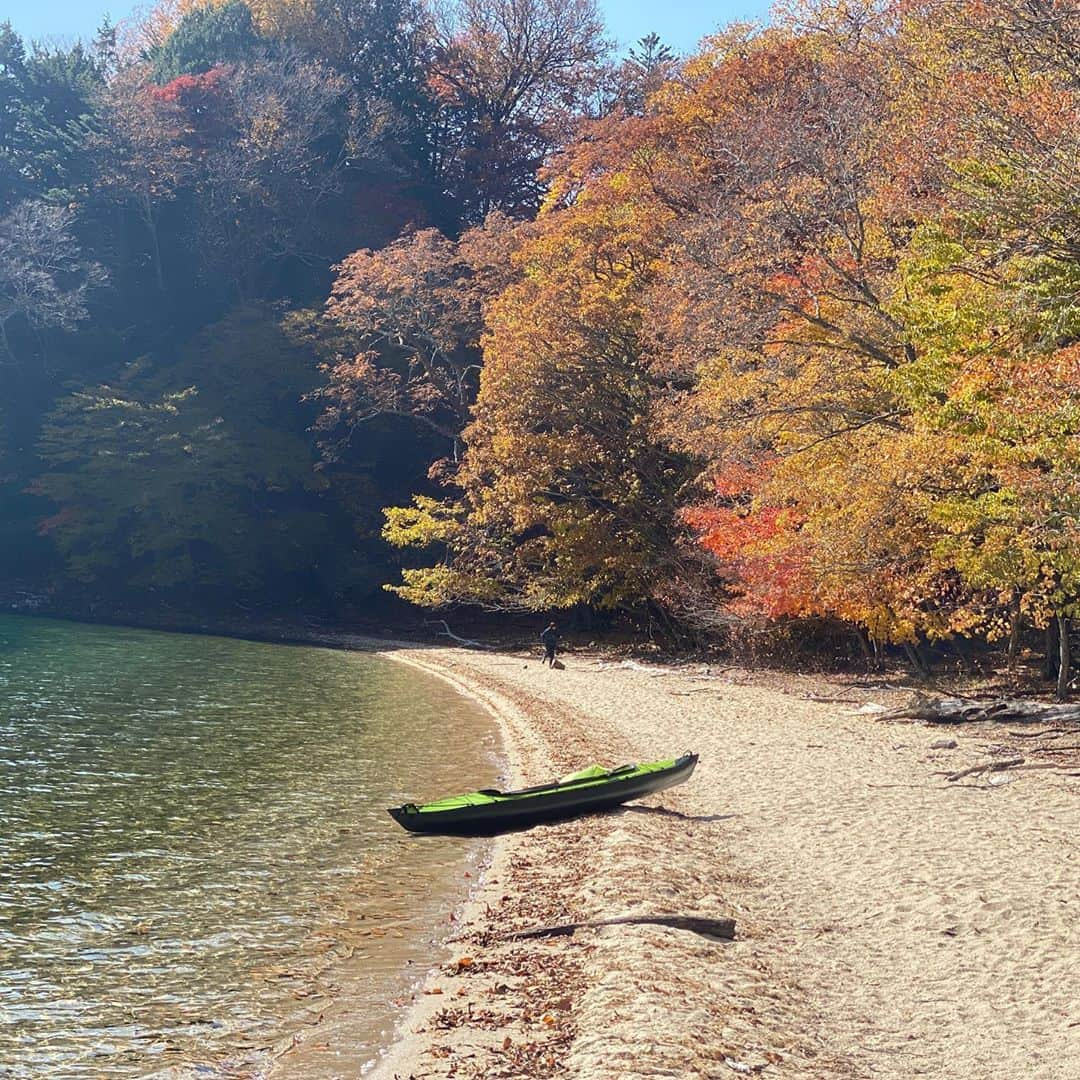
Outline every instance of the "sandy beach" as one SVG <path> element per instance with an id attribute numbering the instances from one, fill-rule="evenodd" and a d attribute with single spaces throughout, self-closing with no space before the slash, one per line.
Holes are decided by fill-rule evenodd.
<path id="1" fill-rule="evenodd" d="M 697 665 L 674 670 L 590 654 L 568 654 L 563 671 L 549 671 L 533 655 L 416 647 L 386 654 L 447 678 L 489 707 L 502 725 L 515 780 L 541 781 L 594 760 L 612 765 L 697 751 L 702 761 L 690 783 L 619 811 L 504 837 L 438 967 L 404 1010 L 398 1041 L 370 1075 L 377 1080 L 570 1076 L 587 1080 L 754 1075 L 800 1078 L 1029 1077 L 1033 1080 L 1075 1080 L 1080 1074 L 1080 778 L 1055 769 L 949 783 L 943 774 L 983 760 L 1009 743 L 1009 732 L 984 726 L 936 727 L 875 720 L 871 704 L 892 705 L 903 695 L 808 678 L 771 676 Z M 514 930 L 628 914 L 695 914 L 736 918 L 737 941 L 723 942 L 660 926 L 617 926 L 522 942 L 504 940 Z M 954 748 L 932 749 L 941 738 L 957 740 Z"/>

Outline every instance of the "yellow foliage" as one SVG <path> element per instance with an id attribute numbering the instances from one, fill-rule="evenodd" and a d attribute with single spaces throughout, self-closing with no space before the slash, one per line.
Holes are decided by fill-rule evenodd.
<path id="1" fill-rule="evenodd" d="M 265 36 L 286 40 L 293 37 L 303 40 L 312 36 L 312 31 L 316 25 L 316 10 L 312 0 L 245 0 L 252 13 L 257 29 Z"/>

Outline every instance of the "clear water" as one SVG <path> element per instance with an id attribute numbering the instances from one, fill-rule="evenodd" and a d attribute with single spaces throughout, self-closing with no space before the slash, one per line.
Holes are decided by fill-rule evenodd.
<path id="1" fill-rule="evenodd" d="M 409 964 L 422 965 L 452 903 L 463 896 L 476 843 L 411 837 L 390 821 L 385 806 L 496 781 L 495 734 L 488 716 L 445 684 L 380 658 L 327 650 L 0 616 L 0 1077 L 257 1077 L 302 1055 L 305 1076 L 355 1075 L 386 1039 Z"/>

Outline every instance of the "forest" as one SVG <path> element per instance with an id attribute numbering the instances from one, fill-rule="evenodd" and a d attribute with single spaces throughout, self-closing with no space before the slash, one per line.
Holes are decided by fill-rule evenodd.
<path id="1" fill-rule="evenodd" d="M 732 25 L 680 58 L 655 34 L 616 57 L 594 0 L 167 0 L 143 19 L 69 48 L 38 47 L 0 25 L 0 600 L 37 595 L 68 609 L 301 610 L 344 621 L 395 596 L 416 606 L 506 612 L 628 613 L 649 618 L 673 640 L 729 639 L 775 627 L 804 637 L 838 632 L 869 657 L 893 646 L 921 665 L 925 645 L 1017 651 L 1036 641 L 1063 696 L 1070 677 L 1069 625 L 1080 615 L 1080 18 L 1075 0 L 797 0 L 765 25 Z"/>

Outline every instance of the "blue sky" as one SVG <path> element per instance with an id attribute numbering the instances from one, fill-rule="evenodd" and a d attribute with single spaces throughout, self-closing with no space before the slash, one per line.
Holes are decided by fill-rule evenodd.
<path id="1" fill-rule="evenodd" d="M 770 5 L 768 0 L 720 0 L 710 3 L 699 0 L 669 0 L 661 4 L 648 0 L 599 0 L 608 22 L 610 35 L 626 45 L 654 30 L 671 46 L 679 51 L 690 51 L 701 36 L 737 19 L 765 19 Z M 131 0 L 0 0 L 0 21 L 10 19 L 17 31 L 26 38 L 67 41 L 79 36 L 91 36 L 107 11 L 114 20 L 126 17 L 137 4 Z"/>

